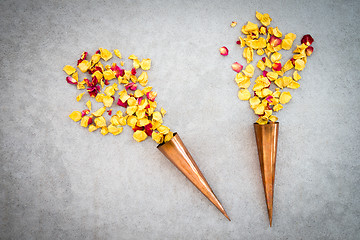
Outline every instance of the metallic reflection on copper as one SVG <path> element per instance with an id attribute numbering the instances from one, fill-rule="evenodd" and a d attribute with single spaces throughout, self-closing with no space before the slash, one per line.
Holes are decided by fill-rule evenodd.
<path id="1" fill-rule="evenodd" d="M 219 209 L 226 218 L 230 221 L 230 219 L 219 201 L 213 192 L 208 183 L 190 154 L 177 133 L 174 133 L 174 137 L 168 142 L 158 145 L 158 149 L 179 169 L 199 190 Z"/>
<path id="2" fill-rule="evenodd" d="M 271 123 L 264 125 L 260 125 L 254 122 L 254 128 L 255 132 L 259 158 L 263 182 L 268 213 L 271 228 L 272 223 L 273 198 L 274 190 L 275 170 L 276 160 L 277 144 L 279 124 L 278 122 L 275 123 Z"/>

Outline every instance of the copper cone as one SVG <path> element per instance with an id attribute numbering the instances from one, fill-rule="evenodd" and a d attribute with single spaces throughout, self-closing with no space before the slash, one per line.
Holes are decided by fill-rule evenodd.
<path id="1" fill-rule="evenodd" d="M 276 160 L 277 144 L 279 124 L 278 122 L 275 123 L 271 123 L 264 125 L 260 125 L 254 122 L 254 128 L 255 132 L 259 158 L 263 182 L 268 213 L 270 224 L 270 228 L 272 224 L 273 196 L 274 190 L 275 170 Z"/>
<path id="2" fill-rule="evenodd" d="M 213 192 L 208 183 L 190 154 L 177 133 L 174 133 L 174 137 L 168 142 L 158 145 L 158 149 L 179 169 L 199 190 L 219 209 L 226 218 L 230 221 L 230 219 L 219 201 Z"/>

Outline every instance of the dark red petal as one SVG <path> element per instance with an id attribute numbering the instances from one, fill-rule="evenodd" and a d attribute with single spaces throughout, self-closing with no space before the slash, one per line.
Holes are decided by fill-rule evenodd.
<path id="1" fill-rule="evenodd" d="M 314 41 L 314 40 L 311 36 L 310 34 L 306 34 L 306 36 L 305 34 L 301 40 L 301 43 L 306 44 L 308 46 L 310 46 Z"/>
<path id="2" fill-rule="evenodd" d="M 132 68 L 131 73 L 132 75 L 136 75 L 136 69 L 134 68 Z"/>
<path id="3" fill-rule="evenodd" d="M 306 55 L 309 56 L 313 53 L 314 48 L 311 46 L 310 46 L 306 48 L 305 51 Z"/>
<path id="4" fill-rule="evenodd" d="M 93 122 L 93 120 L 91 116 L 88 120 L 88 125 L 92 124 Z"/>

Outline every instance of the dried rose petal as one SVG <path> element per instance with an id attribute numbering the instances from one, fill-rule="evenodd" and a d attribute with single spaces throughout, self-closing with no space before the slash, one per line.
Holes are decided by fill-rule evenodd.
<path id="1" fill-rule="evenodd" d="M 137 84 L 133 83 L 135 82 L 131 82 L 125 85 L 125 89 L 128 90 L 129 89 L 133 91 L 137 90 Z"/>
<path id="2" fill-rule="evenodd" d="M 282 67 L 280 62 L 276 62 L 278 63 L 274 63 L 272 69 L 273 67 L 273 70 L 277 71 L 281 71 L 281 69 Z"/>
<path id="3" fill-rule="evenodd" d="M 144 130 L 144 127 L 140 127 L 136 125 L 134 125 L 136 126 L 132 128 L 135 133 L 136 131 L 141 130 L 141 131 Z"/>
<path id="4" fill-rule="evenodd" d="M 154 91 L 149 91 L 151 92 L 146 93 L 147 98 L 152 101 L 154 101 L 157 95 L 158 94 Z"/>
<path id="5" fill-rule="evenodd" d="M 268 71 L 263 71 L 262 75 L 265 77 L 267 77 L 267 75 Z"/>
<path id="6" fill-rule="evenodd" d="M 242 43 L 238 40 L 237 42 L 236 40 L 236 44 L 239 45 Z"/>
<path id="7" fill-rule="evenodd" d="M 243 68 L 243 66 L 237 62 L 236 62 L 232 64 L 232 68 L 235 72 L 239 73 Z"/>
<path id="8" fill-rule="evenodd" d="M 91 97 L 96 97 L 97 93 L 99 92 L 100 88 L 99 86 L 95 86 L 97 87 L 92 87 L 87 89 L 88 92 Z"/>
<path id="9" fill-rule="evenodd" d="M 313 49 L 314 50 L 312 46 L 310 46 L 306 48 L 305 52 L 307 56 L 309 56 L 313 53 Z"/>
<path id="10" fill-rule="evenodd" d="M 115 75 L 117 79 L 120 75 L 121 76 L 122 71 L 120 70 L 122 70 L 118 65 L 117 67 L 116 63 L 114 63 L 111 68 L 111 69 L 115 74 Z"/>
<path id="11" fill-rule="evenodd" d="M 153 132 L 152 128 L 152 124 L 150 122 L 149 124 L 145 126 L 145 133 L 149 136 L 151 136 Z M 147 127 L 148 126 L 150 127 Z"/>
<path id="12" fill-rule="evenodd" d="M 92 79 L 91 86 L 96 86 L 97 83 L 98 85 L 98 80 L 96 76 L 95 75 Z"/>
<path id="13" fill-rule="evenodd" d="M 267 27 L 263 25 L 259 28 L 259 32 L 264 35 L 265 34 L 268 32 Z"/>
<path id="14" fill-rule="evenodd" d="M 131 73 L 132 75 L 136 75 L 136 69 L 134 68 L 132 68 Z"/>
<path id="15" fill-rule="evenodd" d="M 127 108 L 127 102 L 122 102 L 120 98 L 119 97 L 117 104 L 117 105 L 122 106 L 122 107 Z"/>
<path id="16" fill-rule="evenodd" d="M 110 117 L 112 113 L 112 109 L 111 109 L 107 111 L 107 112 Z"/>
<path id="17" fill-rule="evenodd" d="M 82 118 L 83 117 L 88 114 L 89 114 L 90 110 L 88 109 L 83 110 L 81 113 Z"/>
<path id="18" fill-rule="evenodd" d="M 272 35 L 269 40 L 269 42 L 272 47 L 276 47 L 281 44 L 282 40 L 281 39 L 276 37 Z"/>
<path id="19" fill-rule="evenodd" d="M 310 36 L 312 35 L 308 34 L 306 36 L 305 34 L 301 40 L 301 43 L 306 44 L 308 46 L 310 46 L 314 41 L 314 39 Z"/>
<path id="20" fill-rule="evenodd" d="M 76 79 L 72 78 L 74 77 L 68 76 L 67 75 L 66 80 L 69 84 L 74 84 L 75 86 L 78 82 L 77 83 Z"/>
<path id="21" fill-rule="evenodd" d="M 140 105 L 142 100 L 143 100 L 143 97 L 140 97 L 136 100 L 138 100 L 138 105 Z"/>
<path id="22" fill-rule="evenodd" d="M 93 118 L 91 116 L 88 120 L 88 125 L 89 125 L 93 123 Z"/>
<path id="23" fill-rule="evenodd" d="M 266 97 L 266 99 L 268 102 L 272 102 L 273 96 L 270 95 Z"/>
<path id="24" fill-rule="evenodd" d="M 224 56 L 227 56 L 229 51 L 228 50 L 225 46 L 222 47 L 218 50 L 220 50 L 220 54 Z"/>
<path id="25" fill-rule="evenodd" d="M 88 54 L 88 52 L 83 52 L 80 58 L 77 63 L 78 66 L 83 60 L 85 60 Z"/>
<path id="26" fill-rule="evenodd" d="M 104 82 L 105 85 L 109 85 L 110 84 L 106 78 Z"/>

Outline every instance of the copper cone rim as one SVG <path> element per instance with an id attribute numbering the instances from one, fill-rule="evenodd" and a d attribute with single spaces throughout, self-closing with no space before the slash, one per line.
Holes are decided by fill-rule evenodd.
<path id="1" fill-rule="evenodd" d="M 270 226 L 272 226 L 272 220 L 273 202 L 274 188 L 275 176 L 276 162 L 277 144 L 279 124 L 278 122 L 262 125 L 257 124 L 259 123 L 254 123 L 254 128 L 259 158 L 261 172 L 264 190 L 267 207 Z"/>
<path id="2" fill-rule="evenodd" d="M 200 191 L 209 199 L 228 220 L 231 221 L 223 207 L 213 192 L 211 188 L 203 175 L 189 152 L 178 134 L 174 131 L 174 137 L 169 141 L 165 143 L 159 144 L 157 147 L 164 155 L 171 162 L 189 179 L 198 189 Z"/>

